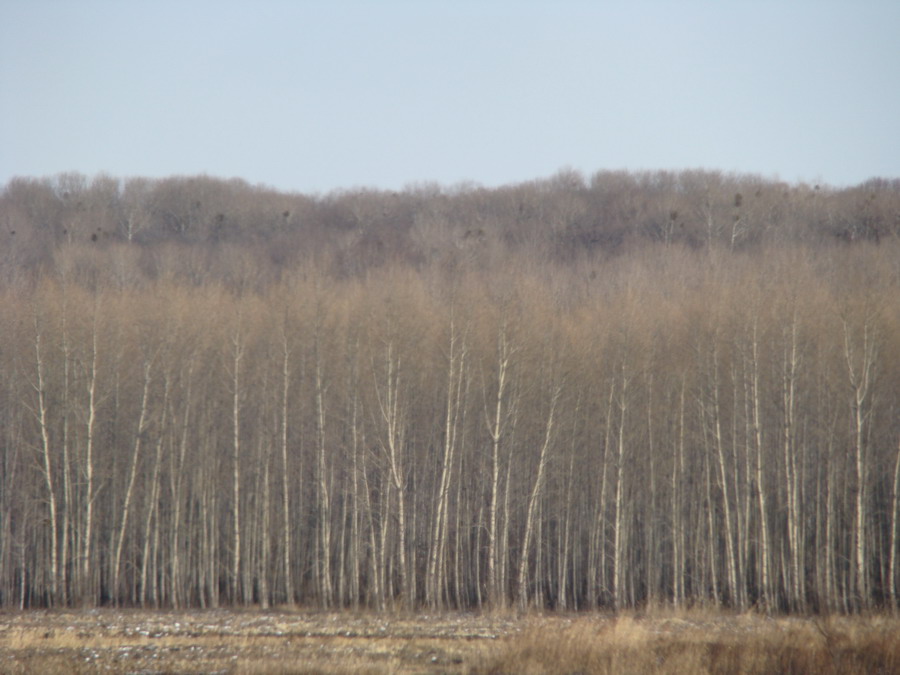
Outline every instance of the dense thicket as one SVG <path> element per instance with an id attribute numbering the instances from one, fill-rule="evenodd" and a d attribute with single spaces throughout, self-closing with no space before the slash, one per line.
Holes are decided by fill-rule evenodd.
<path id="1" fill-rule="evenodd" d="M 598 174 L 591 179 L 563 172 L 545 181 L 499 189 L 415 187 L 398 194 L 367 191 L 316 196 L 289 195 L 207 178 L 123 181 L 75 176 L 10 182 L 0 196 L 0 317 L 0 605 L 130 604 L 175 606 L 295 602 L 325 606 L 473 606 L 630 607 L 650 602 L 850 612 L 897 603 L 900 503 L 900 183 L 879 180 L 841 191 L 709 173 Z"/>

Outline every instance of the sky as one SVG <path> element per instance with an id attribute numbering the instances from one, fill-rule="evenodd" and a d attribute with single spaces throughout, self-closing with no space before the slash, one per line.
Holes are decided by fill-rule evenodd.
<path id="1" fill-rule="evenodd" d="M 122 178 L 204 174 L 308 194 L 359 188 L 396 190 L 420 183 L 502 185 L 551 176 L 560 171 L 709 169 L 842 187 L 875 177 L 900 178 L 900 2 L 893 0 L 367 0 L 0 0 L 0 187 L 16 176 L 46 177 L 69 171 Z"/>

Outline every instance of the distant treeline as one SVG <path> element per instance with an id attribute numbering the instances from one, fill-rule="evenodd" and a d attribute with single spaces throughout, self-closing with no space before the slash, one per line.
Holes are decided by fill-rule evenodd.
<path id="1" fill-rule="evenodd" d="M 509 255 L 526 254 L 563 263 L 619 255 L 650 245 L 680 245 L 693 249 L 720 247 L 735 253 L 769 245 L 875 242 L 900 239 L 900 180 L 873 179 L 854 188 L 837 189 L 816 185 L 793 185 L 752 176 L 699 171 L 629 173 L 604 171 L 587 178 L 575 171 L 562 171 L 551 178 L 493 189 L 465 184 L 449 188 L 433 184 L 414 185 L 400 192 L 359 189 L 316 195 L 288 194 L 234 180 L 221 180 L 203 176 L 153 179 L 65 174 L 46 179 L 15 178 L 0 193 L 0 282 L 42 275 L 62 265 L 77 269 L 82 275 L 100 277 L 114 273 L 99 264 L 96 249 L 108 248 L 107 256 L 129 272 L 113 282 L 125 285 L 164 278 L 192 284 L 215 282 L 261 287 L 314 257 L 321 272 L 340 277 L 355 276 L 394 262 L 420 269 L 436 264 L 455 265 L 476 259 L 478 265 Z"/>
<path id="2" fill-rule="evenodd" d="M 15 179 L 0 194 L 0 550 L 0 606 L 125 605 L 162 606 L 276 605 L 461 608 L 519 605 L 569 609 L 702 604 L 790 611 L 861 611 L 898 605 L 900 572 L 900 181 L 875 181 L 845 190 L 781 184 L 751 177 L 689 172 L 576 174 L 504 188 L 417 186 L 396 194 L 362 190 L 318 196 L 292 195 L 204 177 L 125 181 L 69 175 L 47 180 Z"/>

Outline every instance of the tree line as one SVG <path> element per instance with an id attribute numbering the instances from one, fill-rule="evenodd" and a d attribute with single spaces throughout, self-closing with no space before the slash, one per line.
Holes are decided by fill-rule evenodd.
<path id="1" fill-rule="evenodd" d="M 192 185 L 238 195 L 219 223 L 246 217 L 247 222 L 216 242 L 206 215 L 181 228 L 147 216 L 144 227 L 113 233 L 128 182 L 117 182 L 116 200 L 88 207 L 87 194 L 110 179 L 84 180 L 66 195 L 54 181 L 15 180 L 0 197 L 8 238 L 0 299 L 0 606 L 88 605 L 195 606 L 304 604 L 325 607 L 475 607 L 628 608 L 657 603 L 798 611 L 858 611 L 897 605 L 900 576 L 900 244 L 897 234 L 898 186 L 886 180 L 846 192 L 789 186 L 781 206 L 750 218 L 751 178 L 701 174 L 726 184 L 727 206 L 709 197 L 709 214 L 686 207 L 694 174 L 602 174 L 590 180 L 564 173 L 547 181 L 501 189 L 416 187 L 403 194 L 286 195 L 204 178 L 182 179 L 189 211 L 206 200 Z M 671 234 L 639 226 L 654 208 Z M 836 222 L 856 235 L 835 236 Z M 617 222 L 632 229 L 617 241 Z"/>
<path id="2" fill-rule="evenodd" d="M 13 178 L 0 191 L 0 283 L 32 281 L 64 265 L 80 273 L 82 283 L 112 283 L 129 286 L 164 279 L 195 285 L 214 282 L 260 290 L 313 259 L 332 277 L 364 276 L 369 270 L 397 263 L 416 268 L 464 265 L 474 257 L 489 265 L 492 258 L 524 255 L 569 264 L 585 259 L 616 257 L 649 246 L 717 247 L 744 253 L 770 246 L 896 241 L 900 236 L 900 179 L 876 179 L 848 188 L 786 183 L 757 176 L 710 171 L 644 172 L 600 171 L 589 177 L 566 169 L 549 178 L 491 189 L 468 183 L 447 187 L 424 182 L 397 192 L 360 188 L 315 195 L 284 193 L 240 181 L 198 176 L 155 179 L 63 174 L 49 178 Z"/>

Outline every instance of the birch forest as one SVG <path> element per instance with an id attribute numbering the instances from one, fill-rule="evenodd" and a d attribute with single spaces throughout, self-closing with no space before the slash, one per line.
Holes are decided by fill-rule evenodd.
<path id="1" fill-rule="evenodd" d="M 898 606 L 900 568 L 900 180 L 878 180 L 843 189 L 707 171 L 583 174 L 567 170 L 545 179 L 504 187 L 412 185 L 399 193 L 361 188 L 319 195 L 294 194 L 206 176 L 149 179 L 75 175 L 13 179 L 0 190 L 0 607 L 269 607 L 474 609 L 478 608 L 627 609 L 656 604 L 799 612 L 858 612 Z"/>

